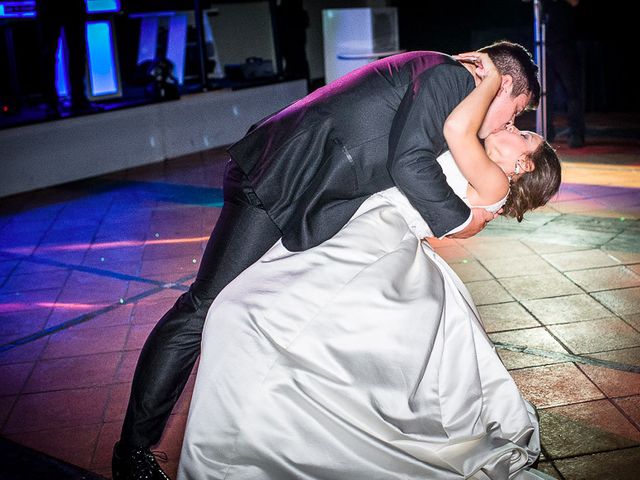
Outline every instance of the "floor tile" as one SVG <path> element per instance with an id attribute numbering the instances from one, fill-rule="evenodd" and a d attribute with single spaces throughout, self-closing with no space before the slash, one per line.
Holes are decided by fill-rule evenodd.
<path id="1" fill-rule="evenodd" d="M 149 278 L 154 275 L 158 275 L 167 282 L 175 280 L 184 276 L 197 273 L 198 263 L 200 259 L 200 253 L 196 256 L 192 255 L 148 260 L 144 260 L 141 265 L 140 276 L 144 278 Z"/>
<path id="2" fill-rule="evenodd" d="M 482 261 L 483 266 L 496 278 L 514 277 L 534 275 L 538 274 L 555 273 L 556 271 L 552 266 L 539 256 L 535 255 L 526 255 L 517 258 L 517 263 L 510 257 L 506 257 L 487 259 Z"/>
<path id="3" fill-rule="evenodd" d="M 589 354 L 588 357 L 602 360 L 609 362 L 613 362 L 631 366 L 640 367 L 640 347 L 635 347 L 631 348 L 628 348 Z"/>
<path id="4" fill-rule="evenodd" d="M 636 264 L 634 264 L 628 265 L 628 268 L 636 274 L 639 274 L 640 276 L 640 263 Z"/>
<path id="5" fill-rule="evenodd" d="M 61 288 L 64 284 L 70 273 L 66 270 L 48 271 L 46 275 L 38 275 L 38 281 L 34 282 L 34 275 L 30 273 L 11 275 L 8 279 L 2 286 L 1 290 L 3 293 L 22 292 L 28 292 L 32 290 L 40 290 L 48 288 L 53 288 L 57 287 Z"/>
<path id="6" fill-rule="evenodd" d="M 504 286 L 509 293 L 519 300 L 528 300 L 540 298 L 546 298 L 582 293 L 578 287 L 559 273 L 550 273 L 552 274 L 535 275 L 531 275 L 524 277 L 517 277 L 500 279 L 500 283 Z"/>
<path id="7" fill-rule="evenodd" d="M 461 246 L 457 245 L 452 245 L 450 246 L 445 246 L 436 248 L 436 253 L 442 257 L 447 263 L 455 263 L 465 261 L 472 261 L 473 257 L 470 252 Z"/>
<path id="8" fill-rule="evenodd" d="M 94 316 L 88 321 L 74 325 L 74 329 L 89 329 L 93 328 L 97 329 L 116 326 L 127 325 L 131 324 L 131 318 L 134 307 L 134 304 L 120 304 L 113 309 L 104 313 L 101 313 Z"/>
<path id="9" fill-rule="evenodd" d="M 123 351 L 121 361 L 117 369 L 115 378 L 114 379 L 115 382 L 131 382 L 133 378 L 134 373 L 138 358 L 139 358 L 140 350 L 133 350 L 129 351 Z"/>
<path id="10" fill-rule="evenodd" d="M 94 424 L 101 423 L 108 398 L 109 387 L 96 387 L 86 389 L 68 390 L 20 395 L 1 433 L 4 434 L 46 430 L 50 429 Z"/>
<path id="11" fill-rule="evenodd" d="M 51 335 L 49 342 L 42 355 L 42 358 L 55 358 L 94 354 L 108 352 L 117 352 L 122 350 L 130 327 L 127 325 L 97 329 L 76 329 L 72 327 Z"/>
<path id="12" fill-rule="evenodd" d="M 602 249 L 614 258 L 623 264 L 627 264 L 640 263 L 640 252 L 631 250 L 630 251 L 618 250 L 614 250 L 606 246 Z"/>
<path id="13" fill-rule="evenodd" d="M 8 395 L 12 395 L 20 393 L 26 381 L 34 367 L 34 362 L 28 362 L 26 363 L 15 363 L 3 365 L 0 365 L 0 377 L 2 380 L 0 383 L 0 396 Z"/>
<path id="14" fill-rule="evenodd" d="M 165 452 L 168 458 L 168 462 L 162 465 L 163 468 L 171 478 L 176 478 L 177 468 L 184 435 L 184 431 L 186 426 L 187 415 L 183 414 L 174 414 L 170 416 L 167 427 L 161 440 L 157 447 L 157 450 Z"/>
<path id="15" fill-rule="evenodd" d="M 126 411 L 130 394 L 131 387 L 131 383 L 120 383 L 111 385 L 111 388 L 104 418 L 105 422 L 123 422 Z"/>
<path id="16" fill-rule="evenodd" d="M 5 277 L 14 272 L 20 263 L 20 260 L 0 260 L 0 278 Z M 0 287 L 3 285 L 0 281 Z"/>
<path id="17" fill-rule="evenodd" d="M 31 361 L 37 360 L 46 346 L 49 338 L 41 338 L 22 345 L 16 346 L 0 353 L 0 365 Z M 0 345 L 5 345 L 15 337 L 0 337 Z"/>
<path id="18" fill-rule="evenodd" d="M 608 267 L 568 272 L 566 274 L 571 280 L 588 292 L 616 289 L 640 286 L 640 276 L 625 266 L 617 266 L 613 267 Z"/>
<path id="19" fill-rule="evenodd" d="M 541 461 L 538 465 L 536 469 L 546 474 L 552 478 L 557 479 L 561 478 L 559 473 L 558 471 L 553 465 L 550 461 Z"/>
<path id="20" fill-rule="evenodd" d="M 12 395 L 10 396 L 0 396 L 0 430 L 9 416 L 11 410 L 17 398 L 17 395 Z"/>
<path id="21" fill-rule="evenodd" d="M 554 463 L 566 480 L 637 480 L 638 472 L 637 465 L 640 464 L 640 448 L 636 447 L 626 449 L 583 456 L 567 459 L 559 460 Z"/>
<path id="22" fill-rule="evenodd" d="M 132 325 L 129 332 L 124 348 L 127 350 L 132 350 L 141 349 L 149 335 L 151 331 L 156 325 L 152 323 L 148 323 L 146 324 Z"/>
<path id="23" fill-rule="evenodd" d="M 156 324 L 165 313 L 173 306 L 180 295 L 180 292 L 173 290 L 172 291 L 162 292 L 159 293 L 140 300 L 135 304 L 131 320 L 133 324 L 151 323 Z"/>
<path id="24" fill-rule="evenodd" d="M 471 282 L 475 281 L 488 280 L 492 279 L 492 275 L 477 261 L 462 261 L 464 262 L 453 263 L 450 265 L 463 282 Z"/>
<path id="25" fill-rule="evenodd" d="M 584 320 L 589 320 L 611 316 L 611 312 L 606 309 L 590 296 L 585 294 L 579 294 L 577 295 L 562 296 L 556 297 L 531 300 L 525 300 L 521 303 L 542 323 L 548 325 L 560 323 L 566 323 Z"/>
<path id="26" fill-rule="evenodd" d="M 632 396 L 623 398 L 619 398 L 613 399 L 613 402 L 618 405 L 637 427 L 640 428 L 640 395 L 635 395 L 637 396 Z"/>
<path id="27" fill-rule="evenodd" d="M 60 358 L 41 360 L 36 365 L 24 388 L 24 392 L 32 393 L 59 390 L 84 388 L 111 384 L 114 380 L 116 371 L 122 352 L 112 352 L 100 354 L 78 356 L 67 358 Z"/>
<path id="28" fill-rule="evenodd" d="M 489 335 L 492 341 L 501 344 L 533 348 L 552 353 L 568 353 L 543 327 L 494 333 Z M 554 358 L 553 355 L 547 356 L 538 355 L 505 349 L 497 345 L 499 354 L 508 369 L 512 369 L 565 362 L 567 360 L 560 358 Z"/>
<path id="29" fill-rule="evenodd" d="M 627 231 L 620 233 L 602 245 L 603 250 L 623 251 L 640 253 L 640 239 L 638 235 L 638 230 L 632 229 Z M 640 211 L 636 211 L 636 213 L 640 219 Z"/>
<path id="30" fill-rule="evenodd" d="M 521 241 L 535 252 L 540 255 L 556 253 L 573 252 L 589 250 L 591 248 L 587 245 L 573 245 L 569 243 L 557 243 L 550 241 L 547 239 L 540 239 L 540 241 L 532 241 L 528 239 Z"/>
<path id="31" fill-rule="evenodd" d="M 614 208 L 622 206 L 637 206 L 640 211 L 640 194 L 637 192 L 628 192 L 630 193 L 625 193 L 603 197 L 599 197 L 597 201 L 609 207 Z"/>
<path id="32" fill-rule="evenodd" d="M 513 297 L 495 280 L 488 280 L 484 281 L 480 281 L 467 283 L 466 286 L 472 296 L 474 301 L 477 306 L 513 301 Z"/>
<path id="33" fill-rule="evenodd" d="M 478 307 L 485 330 L 490 333 L 500 331 L 536 327 L 540 325 L 518 302 L 510 302 L 491 305 L 484 305 Z"/>
<path id="34" fill-rule="evenodd" d="M 534 405 L 539 408 L 558 406 L 604 398 L 604 396 L 593 384 L 574 364 L 568 363 L 554 365 L 534 367 L 517 370 L 513 370 L 511 374 L 524 396 Z"/>
<path id="35" fill-rule="evenodd" d="M 13 312 L 4 312 L 0 313 L 0 335 L 5 336 L 11 336 L 18 338 L 29 335 L 40 330 L 46 325 L 48 317 L 52 308 L 36 308 L 38 309 L 20 310 Z"/>
<path id="36" fill-rule="evenodd" d="M 26 446 L 82 468 L 89 469 L 91 465 L 91 461 L 97 441 L 100 425 L 94 423 L 93 425 L 79 426 L 71 428 L 48 429 L 36 432 L 30 432 L 16 433 L 7 435 L 8 438 L 22 445 Z"/>
<path id="37" fill-rule="evenodd" d="M 637 314 L 621 315 L 624 320 L 638 331 L 640 332 L 640 313 L 635 313 Z"/>
<path id="38" fill-rule="evenodd" d="M 640 373 L 636 373 L 598 366 L 585 364 L 580 364 L 579 368 L 609 397 L 620 397 L 634 395 L 640 395 Z"/>
<path id="39" fill-rule="evenodd" d="M 640 313 L 640 288 L 637 287 L 631 288 L 598 292 L 593 293 L 592 296 L 606 307 L 615 313 L 621 315 Z"/>
<path id="40" fill-rule="evenodd" d="M 105 470 L 108 475 L 108 478 L 111 478 L 111 462 L 113 449 L 115 442 L 119 440 L 122 426 L 122 421 L 113 421 L 102 424 L 101 427 L 96 445 L 95 451 L 91 463 L 91 471 L 98 473 Z"/>
<path id="41" fill-rule="evenodd" d="M 70 276 L 65 285 L 58 298 L 58 302 L 73 304 L 74 303 L 117 303 L 119 299 L 123 297 L 127 291 L 128 281 L 117 278 L 112 278 L 104 276 L 82 272 L 74 272 Z"/>
<path id="42" fill-rule="evenodd" d="M 573 252 L 567 252 L 548 254 L 543 255 L 544 259 L 553 265 L 559 270 L 563 272 L 573 270 L 578 270 L 592 268 L 618 265 L 620 262 L 614 257 L 599 249 L 592 249 Z"/>
<path id="43" fill-rule="evenodd" d="M 553 202 L 551 206 L 556 210 L 561 213 L 569 213 L 592 212 L 600 210 L 604 210 L 606 207 L 594 200 L 590 199 L 578 199 L 574 200 L 570 200 L 562 202 Z"/>
<path id="44" fill-rule="evenodd" d="M 517 258 L 532 255 L 533 251 L 520 241 L 502 241 L 500 242 L 488 242 L 468 243 L 464 244 L 465 248 L 471 252 L 473 256 L 482 262 L 490 259 Z"/>
<path id="45" fill-rule="evenodd" d="M 607 400 L 594 401 L 539 410 L 542 444 L 549 457 L 553 459 L 576 456 L 640 445 L 640 431 L 632 425 L 618 409 Z"/>
<path id="46" fill-rule="evenodd" d="M 95 318 L 106 311 L 111 308 L 117 308 L 120 304 L 107 302 L 97 303 L 65 302 L 57 302 L 47 320 L 46 329 L 56 328 L 57 329 L 64 328 L 65 324 L 68 325 L 72 324 L 78 328 L 87 328 Z"/>
<path id="47" fill-rule="evenodd" d="M 530 242 L 541 243 L 548 242 L 553 245 L 564 245 L 572 247 L 564 251 L 577 250 L 575 247 L 592 248 L 598 248 L 606 244 L 619 234 L 616 232 L 596 231 L 578 228 L 573 228 L 556 224 L 556 222 L 550 222 L 527 236 L 527 245 Z M 551 253 L 554 251 L 563 251 L 558 249 L 552 250 L 549 247 L 546 252 L 537 252 L 540 253 Z"/>
<path id="48" fill-rule="evenodd" d="M 602 319 L 563 324 L 552 325 L 547 328 L 555 335 L 574 353 L 578 354 L 589 353 L 640 346 L 640 334 L 621 319 L 614 317 Z"/>

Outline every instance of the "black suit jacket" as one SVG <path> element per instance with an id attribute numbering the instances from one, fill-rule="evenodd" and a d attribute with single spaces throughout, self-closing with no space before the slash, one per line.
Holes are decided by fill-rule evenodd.
<path id="1" fill-rule="evenodd" d="M 472 75 L 459 63 L 442 53 L 422 51 L 391 56 L 371 63 L 346 75 L 252 126 L 246 136 L 229 148 L 230 155 L 245 173 L 267 212 L 283 233 L 282 243 L 290 250 L 297 251 L 312 247 L 333 236 L 349 219 L 369 195 L 396 185 L 428 223 L 435 235 L 441 236 L 465 222 L 471 211 L 448 185 L 436 158 L 446 147 L 443 132 L 444 121 L 453 109 L 475 87 Z"/>

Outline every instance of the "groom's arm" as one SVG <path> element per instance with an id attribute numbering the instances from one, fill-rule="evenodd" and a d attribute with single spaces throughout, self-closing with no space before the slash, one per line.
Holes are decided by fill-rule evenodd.
<path id="1" fill-rule="evenodd" d="M 445 148 L 443 129 L 445 120 L 458 103 L 472 91 L 475 86 L 473 79 L 467 70 L 458 64 L 447 63 L 432 68 L 422 73 L 410 84 L 395 116 L 389 139 L 389 155 L 387 167 L 396 186 L 400 189 L 429 225 L 435 236 L 440 237 L 462 230 L 472 219 L 471 210 L 453 191 L 446 181 L 446 178 L 436 158 Z"/>

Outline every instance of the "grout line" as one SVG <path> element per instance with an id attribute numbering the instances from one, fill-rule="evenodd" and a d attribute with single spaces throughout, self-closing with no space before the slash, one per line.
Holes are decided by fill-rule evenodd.
<path id="1" fill-rule="evenodd" d="M 172 283 L 180 283 L 178 282 L 165 282 L 149 279 L 142 277 L 120 273 L 98 268 L 66 263 L 41 257 L 16 255 L 8 252 L 0 252 L 4 255 L 10 256 L 15 259 L 41 264 L 56 266 L 67 269 L 113 278 L 120 280 L 133 281 L 151 284 L 158 286 L 163 286 Z"/>
<path id="2" fill-rule="evenodd" d="M 529 354 L 562 361 L 585 364 L 634 373 L 640 373 L 640 366 L 629 365 L 623 363 L 604 360 L 578 355 L 551 351 L 525 346 L 512 344 L 507 342 L 494 342 L 495 348 L 521 353 Z"/>
<path id="3" fill-rule="evenodd" d="M 102 314 L 113 310 L 119 307 L 123 304 L 134 302 L 152 295 L 166 289 L 172 288 L 187 291 L 188 287 L 179 284 L 195 277 L 195 275 L 190 275 L 179 279 L 171 284 L 161 285 L 124 300 L 123 303 L 118 302 L 69 320 L 57 325 L 17 339 L 0 346 L 0 353 L 7 351 L 19 346 L 29 343 L 79 324 L 84 323 Z"/>

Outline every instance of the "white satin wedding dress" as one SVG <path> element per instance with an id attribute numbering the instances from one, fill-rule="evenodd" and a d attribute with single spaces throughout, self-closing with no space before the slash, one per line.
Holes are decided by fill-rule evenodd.
<path id="1" fill-rule="evenodd" d="M 447 264 L 421 239 L 432 232 L 399 189 L 393 188 L 371 196 L 338 234 L 317 247 L 301 252 L 290 252 L 279 242 L 221 292 L 209 311 L 203 335 L 202 352 L 179 465 L 179 479 L 278 480 L 471 479 L 550 478 L 528 468 L 540 453 L 537 419 L 532 407 L 524 400 L 487 337 L 467 289 Z M 467 183 L 449 154 L 439 157 L 448 182 L 461 197 L 465 197 Z"/>

